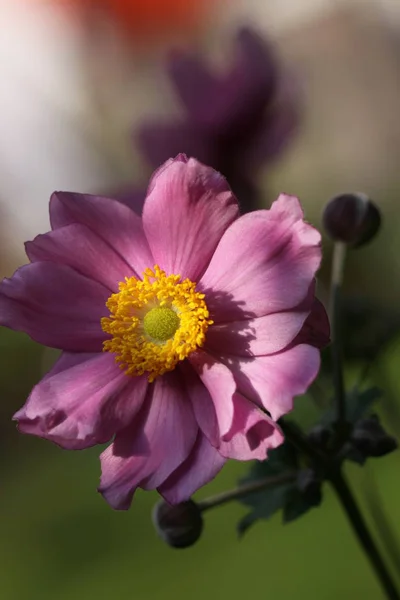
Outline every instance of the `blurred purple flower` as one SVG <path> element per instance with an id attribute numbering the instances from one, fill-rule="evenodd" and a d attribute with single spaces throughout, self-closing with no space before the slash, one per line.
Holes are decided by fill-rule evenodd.
<path id="1" fill-rule="evenodd" d="M 244 28 L 238 32 L 236 40 L 236 57 L 228 73 L 216 76 L 199 57 L 177 52 L 171 57 L 168 67 L 169 74 L 186 112 L 182 120 L 168 123 L 156 122 L 145 124 L 139 129 L 137 136 L 141 150 L 152 166 L 157 167 L 171 156 L 183 152 L 213 167 L 224 175 L 244 208 L 248 210 L 257 207 L 257 190 L 253 180 L 258 168 L 278 157 L 292 137 L 299 124 L 300 114 L 299 90 L 294 79 L 280 69 L 271 47 L 254 32 Z"/>

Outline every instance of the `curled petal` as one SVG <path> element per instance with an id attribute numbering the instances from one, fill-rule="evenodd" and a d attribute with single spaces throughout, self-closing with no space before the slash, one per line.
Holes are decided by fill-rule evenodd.
<path id="1" fill-rule="evenodd" d="M 317 348 L 321 349 L 328 345 L 330 341 L 330 323 L 325 309 L 322 303 L 318 299 L 314 299 L 312 309 L 296 339 L 294 340 L 294 344 L 309 344 Z"/>
<path id="2" fill-rule="evenodd" d="M 140 408 L 147 389 L 147 378 L 128 378 L 118 367 L 113 356 L 109 354 L 76 354 L 64 353 L 54 367 L 39 384 L 35 386 L 29 398 L 23 408 L 15 414 L 14 419 L 18 421 L 20 431 L 48 439 L 67 449 L 80 449 L 106 442 L 120 429 L 128 424 Z"/>
<path id="3" fill-rule="evenodd" d="M 249 400 L 240 394 L 236 394 L 234 398 L 234 419 L 228 440 L 222 442 L 218 450 L 223 457 L 244 461 L 256 459 L 259 460 L 266 460 L 268 451 L 282 444 L 284 440 L 283 434 L 275 422 Z"/>

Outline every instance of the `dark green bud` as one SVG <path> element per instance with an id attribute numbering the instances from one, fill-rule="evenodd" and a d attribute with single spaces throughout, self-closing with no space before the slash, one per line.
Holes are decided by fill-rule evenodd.
<path id="1" fill-rule="evenodd" d="M 190 546 L 197 542 L 202 532 L 203 526 L 203 521 L 200 509 L 192 500 L 173 506 L 162 500 L 157 503 L 153 509 L 152 516 L 153 523 L 158 534 L 169 546 L 176 548 L 185 548 Z"/>
<path id="2" fill-rule="evenodd" d="M 332 438 L 332 428 L 328 427 L 321 424 L 317 424 L 310 430 L 307 437 L 310 443 L 314 446 L 322 450 L 326 450 Z"/>
<path id="3" fill-rule="evenodd" d="M 321 488 L 322 484 L 321 480 L 316 473 L 313 468 L 306 468 L 299 471 L 297 477 L 296 484 L 298 489 L 303 495 L 305 499 L 310 506 L 317 506 L 320 504 L 322 497 L 322 493 Z"/>
<path id="4" fill-rule="evenodd" d="M 381 217 L 378 207 L 363 193 L 348 193 L 335 196 L 329 201 L 324 210 L 322 219 L 324 228 L 332 240 L 346 243 L 354 247 L 358 247 L 367 243 L 377 234 L 381 224 Z"/>
<path id="5" fill-rule="evenodd" d="M 398 445 L 396 439 L 385 432 L 376 415 L 371 416 L 360 420 L 354 426 L 351 438 L 351 443 L 364 457 L 381 457 L 397 449 Z"/>

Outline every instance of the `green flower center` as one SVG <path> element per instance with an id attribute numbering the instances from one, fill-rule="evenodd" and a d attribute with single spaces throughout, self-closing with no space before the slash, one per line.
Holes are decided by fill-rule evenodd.
<path id="1" fill-rule="evenodd" d="M 180 325 L 180 319 L 176 312 L 170 308 L 166 307 L 155 307 L 148 312 L 144 317 L 143 322 L 143 327 L 146 334 L 153 339 L 160 342 L 164 342 L 173 337 Z"/>

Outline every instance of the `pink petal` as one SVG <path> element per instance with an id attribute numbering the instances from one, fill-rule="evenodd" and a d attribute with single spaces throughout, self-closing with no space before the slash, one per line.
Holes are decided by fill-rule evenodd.
<path id="1" fill-rule="evenodd" d="M 101 328 L 100 318 L 109 314 L 105 304 L 110 294 L 106 287 L 78 273 L 70 267 L 49 262 L 37 262 L 19 268 L 12 278 L 3 280 L 0 285 L 0 324 L 15 330 L 25 332 L 36 341 L 51 347 L 77 352 L 92 352 L 101 351 L 105 335 Z"/>
<path id="2" fill-rule="evenodd" d="M 29 398 L 23 408 L 15 414 L 14 419 L 18 420 L 20 431 L 48 439 L 67 449 L 80 449 L 106 442 L 120 429 L 128 424 L 139 409 L 144 399 L 147 387 L 146 377 L 132 378 L 125 375 L 117 366 L 113 355 L 107 353 L 98 355 L 74 354 L 63 354 L 55 366 L 39 384 L 35 386 Z"/>
<path id="3" fill-rule="evenodd" d="M 297 198 L 281 195 L 269 210 L 256 211 L 243 216 L 231 225 L 222 238 L 199 285 L 199 289 L 205 290 L 207 305 L 213 319 L 217 322 L 240 320 L 293 309 L 305 298 L 321 260 L 320 235 L 315 229 L 303 221 L 301 208 Z"/>
<path id="4" fill-rule="evenodd" d="M 154 266 L 154 261 L 144 234 L 141 219 L 137 214 L 121 202 L 108 198 L 86 194 L 63 192 L 56 192 L 51 196 L 50 207 L 50 217 L 53 230 L 74 223 L 79 223 L 87 226 L 115 250 L 132 268 L 138 277 L 146 268 Z"/>
<path id="5" fill-rule="evenodd" d="M 278 446 L 283 443 L 284 439 L 283 435 L 276 423 L 249 400 L 240 394 L 236 394 L 234 399 L 235 411 L 235 416 L 232 428 L 230 440 L 222 442 L 219 448 L 221 455 L 226 457 L 244 461 L 253 459 L 262 460 L 266 459 L 268 451 Z"/>
<path id="6" fill-rule="evenodd" d="M 200 428 L 213 446 L 218 446 L 220 442 L 220 430 L 215 407 L 211 396 L 208 390 L 188 361 L 184 361 L 179 367 L 185 382 L 186 391 L 187 395 L 191 402 L 195 418 Z"/>
<path id="7" fill-rule="evenodd" d="M 203 165 L 194 159 L 179 156 L 178 158 L 168 161 L 153 176 L 143 210 L 143 220 L 144 228 L 155 262 L 168 273 L 180 274 L 182 277 L 197 281 L 204 271 L 221 237 L 227 228 L 238 217 L 238 206 L 225 179 L 214 170 Z"/>
<path id="8" fill-rule="evenodd" d="M 224 356 L 219 357 L 233 372 L 240 392 L 267 410 L 275 421 L 292 410 L 294 397 L 305 393 L 312 382 L 318 374 L 320 363 L 320 354 L 318 349 L 306 344 L 300 344 L 271 356 L 262 356 L 250 359 Z"/>
<path id="9" fill-rule="evenodd" d="M 282 193 L 278 196 L 277 200 L 273 202 L 269 210 L 270 212 L 271 218 L 277 221 L 287 221 L 287 224 L 293 225 L 300 221 L 304 220 L 304 213 L 298 197 Z M 311 226 L 308 226 L 311 230 L 310 234 L 314 236 L 315 243 L 319 243 L 321 239 L 320 233 Z"/>
<path id="10" fill-rule="evenodd" d="M 188 457 L 196 441 L 198 429 L 190 404 L 187 399 L 184 387 L 177 372 L 171 372 L 156 379 L 151 388 L 153 394 L 148 396 L 140 413 L 131 425 L 117 435 L 113 443 L 101 454 L 102 471 L 101 484 L 99 490 L 114 509 L 129 509 L 136 488 L 154 489 L 160 486 Z"/>
<path id="11" fill-rule="evenodd" d="M 111 291 L 118 291 L 118 283 L 128 277 L 134 275 L 132 268 L 105 242 L 86 226 L 77 223 L 56 229 L 46 234 L 37 236 L 33 241 L 27 242 L 25 246 L 28 257 L 32 262 L 43 261 L 49 261 L 70 266 L 82 274 L 104 285 Z"/>
<path id="12" fill-rule="evenodd" d="M 61 352 L 57 360 L 47 373 L 44 374 L 42 381 L 52 376 L 67 370 L 75 366 L 90 360 L 97 358 L 102 355 L 98 353 L 79 353 Z"/>
<path id="13" fill-rule="evenodd" d="M 175 471 L 170 476 L 157 490 L 163 496 L 165 500 L 171 504 L 176 504 L 188 500 L 194 492 L 212 480 L 217 475 L 224 465 L 226 461 L 217 450 L 213 447 L 205 436 L 199 431 L 196 443 L 186 461 Z"/>
<path id="14" fill-rule="evenodd" d="M 317 299 L 315 299 L 313 304 L 312 309 L 296 339 L 294 341 L 295 344 L 301 344 L 306 343 L 321 349 L 328 345 L 330 341 L 330 323 L 325 309 L 322 303 Z"/>
<path id="15" fill-rule="evenodd" d="M 292 343 L 301 330 L 310 311 L 289 311 L 271 314 L 254 319 L 217 324 L 209 327 L 204 348 L 214 354 L 231 354 L 241 356 L 255 356 L 276 353 Z"/>
<path id="16" fill-rule="evenodd" d="M 223 438 L 231 429 L 234 416 L 234 409 L 233 398 L 236 391 L 236 384 L 230 369 L 210 355 L 206 354 L 203 350 L 190 354 L 188 359 L 190 363 L 199 376 L 202 382 L 208 391 L 214 405 L 215 412 L 218 425 L 219 434 L 219 438 Z M 211 426 L 205 427 L 203 419 L 198 419 L 199 424 L 206 436 L 215 443 L 215 424 L 211 421 L 210 406 L 204 402 L 204 407 L 205 413 L 211 422 Z M 191 398 L 193 405 L 196 406 L 195 413 L 197 418 L 201 410 L 201 402 L 204 397 L 203 393 L 198 395 L 194 392 Z M 209 434 L 211 429 L 212 435 Z"/>

